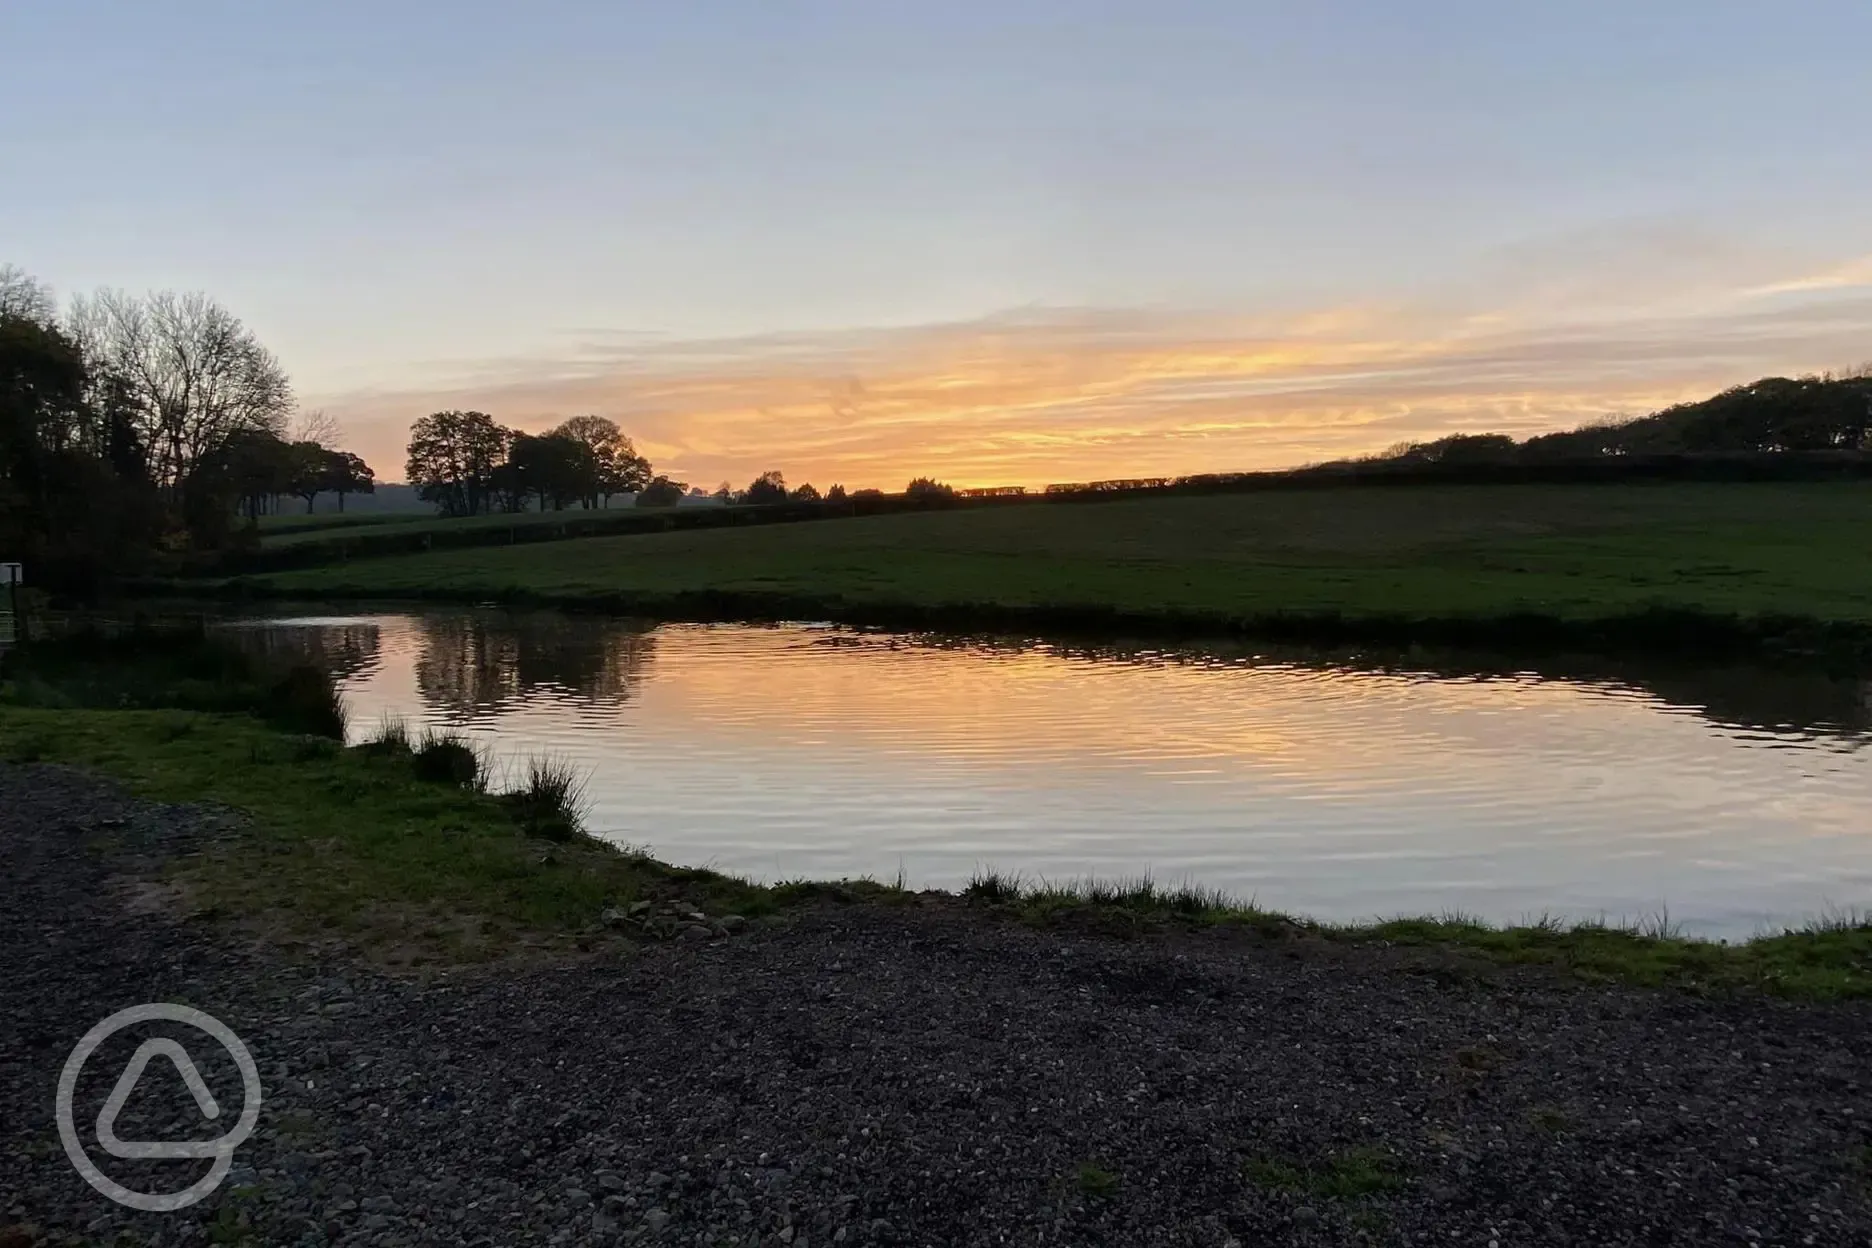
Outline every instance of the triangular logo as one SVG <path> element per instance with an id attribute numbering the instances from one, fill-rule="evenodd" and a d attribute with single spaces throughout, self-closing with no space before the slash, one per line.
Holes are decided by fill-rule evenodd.
<path id="1" fill-rule="evenodd" d="M 152 1058 L 158 1055 L 168 1058 L 190 1092 L 203 1115 L 211 1120 L 219 1117 L 219 1107 L 186 1050 L 176 1041 L 166 1038 L 153 1038 L 143 1042 L 135 1052 L 100 1111 L 96 1126 L 99 1143 L 106 1152 L 119 1158 L 171 1158 L 204 1157 L 214 1154 L 217 1141 L 122 1141 L 115 1135 L 115 1122 Z"/>

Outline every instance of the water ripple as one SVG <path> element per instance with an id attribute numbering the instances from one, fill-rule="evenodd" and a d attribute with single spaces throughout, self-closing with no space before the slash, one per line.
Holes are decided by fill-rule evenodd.
<path id="1" fill-rule="evenodd" d="M 671 859 L 770 877 L 873 875 L 955 887 L 982 864 L 1049 878 L 1128 875 L 1197 880 L 1270 905 L 1330 918 L 1460 910 L 1504 921 L 1540 913 L 1637 917 L 1667 908 L 1693 931 L 1738 937 L 1839 904 L 1872 904 L 1872 792 L 1863 684 L 1759 673 L 1690 671 L 1554 674 L 1516 668 L 1468 671 L 1365 658 L 1154 648 L 1094 651 L 1049 644 L 892 636 L 819 627 L 647 626 L 546 614 L 443 612 L 420 615 L 326 616 L 245 622 L 257 645 L 308 648 L 339 671 L 360 732 L 391 712 L 418 724 L 462 728 L 509 756 L 553 752 L 589 768 L 596 828 Z"/>

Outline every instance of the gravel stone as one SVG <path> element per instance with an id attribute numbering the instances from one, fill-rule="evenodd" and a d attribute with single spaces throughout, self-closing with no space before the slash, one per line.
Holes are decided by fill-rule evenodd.
<path id="1" fill-rule="evenodd" d="M 568 960 L 393 975 L 332 946 L 279 950 L 149 901 L 160 864 L 242 834 L 224 811 L 136 802 L 101 780 L 56 767 L 0 765 L 0 1244 L 602 1245 L 1181 1245 L 1863 1245 L 1872 1241 L 1872 1007 L 1579 985 L 1536 970 L 1471 970 L 1422 953 L 1204 932 L 1130 938 L 1001 922 L 952 904 L 829 907 L 756 924 L 736 940 L 652 941 Z M 53 1118 L 54 1091 L 71 1046 L 108 1013 L 153 1000 L 204 1009 L 238 1034 L 258 1063 L 265 1098 L 255 1132 L 234 1157 L 242 1180 L 175 1214 L 128 1211 L 91 1190 L 66 1159 Z M 78 1132 L 105 1173 L 135 1189 L 175 1192 L 206 1170 L 206 1161 L 111 1158 L 91 1138 L 98 1111 L 141 1037 L 172 1033 L 196 1063 L 224 1118 L 208 1124 L 167 1061 L 154 1061 L 116 1124 L 123 1140 L 214 1137 L 243 1097 L 234 1064 L 198 1031 L 113 1036 L 88 1061 L 75 1098 Z M 1362 1194 L 1268 1175 L 1319 1176 L 1349 1150 L 1382 1150 L 1396 1182 Z"/>

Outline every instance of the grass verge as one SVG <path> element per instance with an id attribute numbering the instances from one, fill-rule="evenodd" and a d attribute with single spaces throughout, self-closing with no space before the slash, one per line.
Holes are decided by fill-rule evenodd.
<path id="1" fill-rule="evenodd" d="M 1628 925 L 1597 921 L 1569 924 L 1551 918 L 1500 928 L 1463 915 L 1391 919 L 1355 924 L 1331 924 L 1285 915 L 1194 885 L 1163 886 L 1151 880 L 1047 882 L 983 870 L 964 888 L 963 897 L 1031 923 L 1088 922 L 1107 929 L 1136 930 L 1175 925 L 1248 931 L 1275 938 L 1448 952 L 1497 964 L 1548 967 L 1587 981 L 1630 983 L 1705 991 L 1759 990 L 1802 999 L 1838 999 L 1872 996 L 1872 915 L 1842 913 L 1814 921 L 1804 927 L 1733 944 L 1685 937 L 1665 915 Z"/>
<path id="2" fill-rule="evenodd" d="M 679 900 L 709 914 L 759 915 L 778 908 L 775 892 L 711 872 L 671 868 L 561 828 L 550 842 L 530 836 L 506 797 L 420 777 L 410 755 L 283 733 L 247 716 L 180 711 L 62 711 L 12 706 L 0 709 L 0 755 L 15 761 L 53 761 L 90 767 L 121 780 L 139 796 L 161 801 L 207 803 L 234 808 L 247 816 L 245 831 L 207 853 L 171 864 L 166 871 L 193 914 L 239 920 L 287 943 L 336 936 L 398 961 L 492 957 L 540 944 L 569 943 L 594 930 L 603 911 L 647 900 Z"/>

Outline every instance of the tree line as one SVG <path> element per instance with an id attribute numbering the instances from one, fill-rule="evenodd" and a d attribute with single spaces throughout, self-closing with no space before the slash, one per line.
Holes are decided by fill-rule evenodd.
<path id="1" fill-rule="evenodd" d="M 725 504 L 760 505 L 794 502 L 835 504 L 884 498 L 882 490 L 863 489 L 849 493 L 836 483 L 823 494 L 810 483 L 789 487 L 781 470 L 768 470 L 739 490 L 726 481 L 711 493 L 656 472 L 614 421 L 594 414 L 577 416 L 542 434 L 530 434 L 502 425 L 486 412 L 448 409 L 422 417 L 411 426 L 406 465 L 407 480 L 424 500 L 448 516 L 609 507 L 612 497 L 631 494 L 634 506 L 671 507 L 686 498 L 712 499 Z M 906 486 L 906 497 L 921 504 L 939 504 L 959 496 L 951 486 L 922 476 Z"/>
<path id="2" fill-rule="evenodd" d="M 612 420 L 594 415 L 576 416 L 544 434 L 532 435 L 501 425 L 485 412 L 453 410 L 433 413 L 414 422 L 407 450 L 406 475 L 421 497 L 449 517 L 523 511 L 536 502 L 539 510 L 561 510 L 574 504 L 589 508 L 607 506 L 614 495 L 684 487 L 652 475 L 651 466 Z"/>
<path id="3" fill-rule="evenodd" d="M 166 291 L 137 296 L 106 289 L 59 304 L 49 287 L 14 266 L 0 264 L 0 554 L 37 565 L 28 573 L 44 584 L 82 589 L 164 551 L 220 549 L 251 538 L 254 521 L 284 496 L 304 497 L 311 507 L 324 492 L 343 497 L 373 489 L 374 473 L 359 457 L 330 446 L 331 424 L 314 414 L 294 430 L 295 398 L 283 367 L 238 318 L 205 294 Z"/>
<path id="4" fill-rule="evenodd" d="M 1356 462 L 1400 465 L 1545 464 L 1639 456 L 1694 455 L 1774 455 L 1825 452 L 1866 452 L 1872 445 L 1872 366 L 1797 378 L 1771 377 L 1727 389 L 1707 399 L 1675 405 L 1642 417 L 1610 419 L 1520 440 L 1499 433 L 1459 433 L 1431 441 L 1402 443 Z"/>

